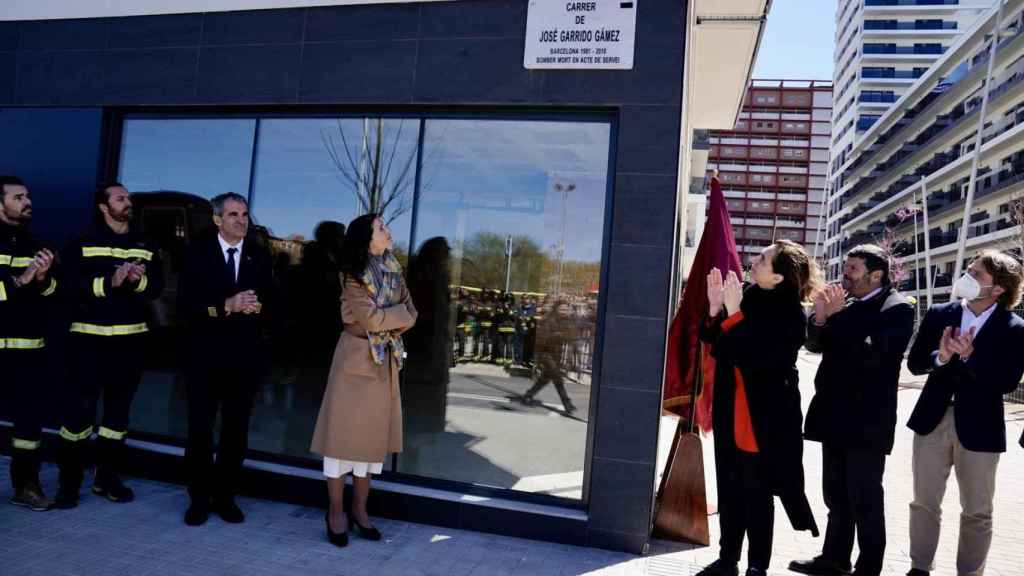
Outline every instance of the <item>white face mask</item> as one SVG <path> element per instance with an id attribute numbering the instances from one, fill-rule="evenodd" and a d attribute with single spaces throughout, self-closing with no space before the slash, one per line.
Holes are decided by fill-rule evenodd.
<path id="1" fill-rule="evenodd" d="M 992 286 L 982 286 L 974 277 L 965 272 L 954 284 L 952 291 L 952 298 L 961 298 L 970 301 L 980 298 L 982 288 L 992 288 Z"/>

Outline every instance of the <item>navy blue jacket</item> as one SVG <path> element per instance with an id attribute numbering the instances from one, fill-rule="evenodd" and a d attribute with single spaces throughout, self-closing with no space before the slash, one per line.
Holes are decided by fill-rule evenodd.
<path id="1" fill-rule="evenodd" d="M 897 423 L 897 396 L 900 372 L 904 355 L 913 333 L 914 311 L 909 301 L 890 287 L 866 301 L 852 299 L 844 309 L 829 317 L 824 326 L 818 326 L 813 313 L 809 319 L 806 349 L 823 354 L 815 380 L 815 394 L 808 409 L 805 425 L 805 437 L 839 449 L 891 452 Z"/>
<path id="2" fill-rule="evenodd" d="M 979 452 L 1004 452 L 1006 448 L 1006 430 L 1002 396 L 1015 390 L 1024 375 L 1024 320 L 1001 306 L 995 310 L 974 338 L 974 350 L 966 363 L 956 355 L 945 365 L 938 368 L 935 364 L 942 333 L 946 327 L 960 328 L 963 312 L 960 301 L 931 307 L 923 319 L 908 360 L 908 367 L 915 375 L 928 374 L 928 379 L 907 425 L 918 434 L 926 435 L 934 431 L 952 402 L 954 407 L 955 425 L 959 441 L 966 449 Z"/>

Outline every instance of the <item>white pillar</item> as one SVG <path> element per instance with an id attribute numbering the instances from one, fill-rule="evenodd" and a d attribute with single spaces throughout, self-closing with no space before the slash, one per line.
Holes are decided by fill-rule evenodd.
<path id="1" fill-rule="evenodd" d="M 983 88 L 982 101 L 975 138 L 970 177 L 964 208 L 962 223 L 959 233 L 958 245 L 954 267 L 953 281 L 961 275 L 969 223 L 975 193 L 978 167 L 983 140 L 982 136 L 991 88 L 992 71 L 999 41 L 1003 0 L 996 0 L 998 5 L 992 36 L 992 43 L 989 49 L 989 59 L 987 63 L 987 71 Z"/>

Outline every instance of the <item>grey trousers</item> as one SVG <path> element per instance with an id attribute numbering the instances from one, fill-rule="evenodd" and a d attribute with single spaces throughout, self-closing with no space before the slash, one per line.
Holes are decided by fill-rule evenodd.
<path id="1" fill-rule="evenodd" d="M 913 568 L 929 571 L 934 570 L 934 559 L 940 535 L 941 517 L 941 506 L 951 468 L 955 470 L 960 493 L 961 506 L 959 540 L 957 554 L 957 571 L 960 576 L 982 575 L 992 538 L 992 521 L 996 471 L 1000 457 L 999 453 L 976 452 L 965 449 L 959 442 L 954 423 L 953 410 L 951 406 L 938 426 L 928 435 L 914 435 L 912 464 L 914 497 L 910 507 L 910 555 Z"/>

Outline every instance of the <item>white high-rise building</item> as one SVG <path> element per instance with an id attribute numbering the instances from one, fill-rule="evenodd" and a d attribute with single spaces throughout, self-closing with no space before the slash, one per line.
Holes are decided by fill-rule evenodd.
<path id="1" fill-rule="evenodd" d="M 955 41 L 958 36 L 973 23 L 982 10 L 992 5 L 993 0 L 838 0 L 836 18 L 833 126 L 831 149 L 832 164 L 834 173 L 847 163 L 854 144 Z"/>
<path id="2" fill-rule="evenodd" d="M 898 266 L 900 287 L 924 300 L 946 300 L 952 283 L 969 260 L 983 248 L 1023 253 L 1024 191 L 1024 0 L 1002 0 L 987 7 L 940 57 L 874 125 L 857 138 L 844 165 L 833 167 L 835 186 L 828 205 L 826 255 L 829 278 L 839 278 L 844 254 L 858 244 L 869 242 L 887 247 Z"/>

